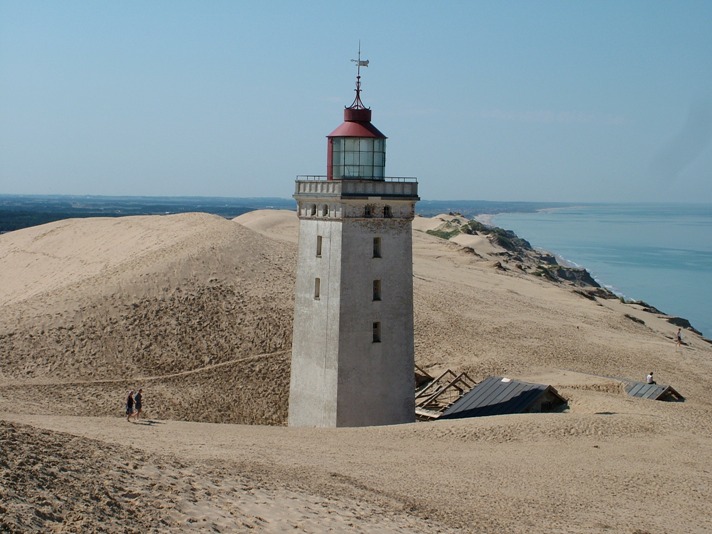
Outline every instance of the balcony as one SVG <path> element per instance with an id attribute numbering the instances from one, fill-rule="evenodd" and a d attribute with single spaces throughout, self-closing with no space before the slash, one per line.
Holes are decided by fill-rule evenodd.
<path id="1" fill-rule="evenodd" d="M 418 200 L 418 185 L 417 178 L 407 177 L 389 177 L 379 180 L 358 180 L 354 179 L 334 180 L 327 180 L 327 176 L 308 176 L 302 175 L 297 177 L 295 184 L 295 196 L 314 197 L 339 197 L 346 198 L 389 197 L 397 197 Z"/>

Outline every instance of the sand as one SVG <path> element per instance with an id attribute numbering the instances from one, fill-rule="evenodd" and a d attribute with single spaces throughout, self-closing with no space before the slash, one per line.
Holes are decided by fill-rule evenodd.
<path id="1" fill-rule="evenodd" d="M 534 275 L 530 258 L 514 257 L 482 236 L 459 236 L 450 241 L 425 233 L 454 225 L 450 215 L 414 220 L 414 267 L 416 362 L 434 374 L 448 368 L 466 372 L 478 381 L 492 374 L 553 385 L 570 403 L 564 414 L 525 414 L 358 429 L 298 429 L 286 427 L 297 222 L 295 213 L 263 210 L 229 220 L 203 214 L 61 221 L 0 236 L 0 500 L 0 531 L 156 531 L 179 530 L 283 532 L 703 532 L 712 530 L 712 345 L 689 330 L 680 348 L 672 340 L 676 329 L 663 315 L 614 299 L 584 298 L 573 284 L 555 283 Z M 683 404 L 630 398 L 624 394 L 622 378 L 642 380 L 649 370 L 687 397 Z M 127 390 L 144 387 L 145 419 L 130 424 L 122 413 Z"/>

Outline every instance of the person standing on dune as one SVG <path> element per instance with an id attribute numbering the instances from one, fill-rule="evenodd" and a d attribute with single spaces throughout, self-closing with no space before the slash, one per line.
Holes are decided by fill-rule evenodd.
<path id="1" fill-rule="evenodd" d="M 130 418 L 133 414 L 134 409 L 134 405 L 133 390 L 129 391 L 128 396 L 126 400 L 126 409 L 127 421 L 130 421 Z"/>
<path id="2" fill-rule="evenodd" d="M 142 411 L 142 389 L 139 389 L 137 393 L 135 394 L 134 399 L 135 411 L 134 415 L 136 420 L 138 420 Z"/>

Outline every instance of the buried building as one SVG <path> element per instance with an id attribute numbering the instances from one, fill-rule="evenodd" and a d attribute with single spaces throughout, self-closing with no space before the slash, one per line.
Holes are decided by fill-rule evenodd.
<path id="1" fill-rule="evenodd" d="M 521 413 L 548 412 L 561 410 L 567 405 L 567 401 L 552 386 L 548 385 L 530 383 L 499 377 L 489 377 L 481 382 L 451 405 L 440 415 L 438 419 L 449 419 Z"/>
<path id="2" fill-rule="evenodd" d="M 681 402 L 686 399 L 671 386 L 667 385 L 651 384 L 639 382 L 633 382 L 631 381 L 626 384 L 625 391 L 630 396 L 653 400 L 659 400 L 671 402 Z"/>

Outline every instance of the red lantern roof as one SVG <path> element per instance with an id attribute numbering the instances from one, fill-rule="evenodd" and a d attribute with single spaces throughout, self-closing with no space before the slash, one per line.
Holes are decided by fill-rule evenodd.
<path id="1" fill-rule="evenodd" d="M 349 137 L 372 138 L 386 139 L 386 136 L 375 127 L 369 120 L 361 121 L 349 120 L 348 115 L 348 111 L 354 111 L 350 108 L 346 108 L 344 112 L 344 122 L 326 137 Z M 368 111 L 370 120 L 370 109 L 361 111 Z"/>

